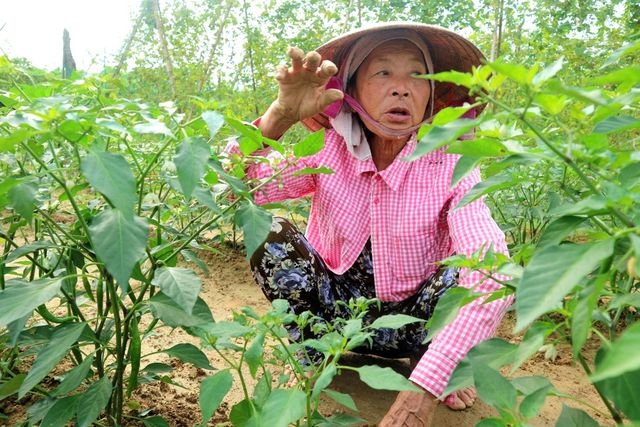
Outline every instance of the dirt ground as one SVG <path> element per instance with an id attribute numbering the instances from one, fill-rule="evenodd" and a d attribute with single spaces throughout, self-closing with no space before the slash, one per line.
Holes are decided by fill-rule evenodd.
<path id="1" fill-rule="evenodd" d="M 603 426 L 616 425 L 612 421 L 598 412 L 606 414 L 606 410 L 593 387 L 586 382 L 581 368 L 573 363 L 569 351 L 559 349 L 557 359 L 547 360 L 542 353 L 523 365 L 514 375 L 545 375 L 559 391 L 577 397 L 598 410 L 559 397 L 548 398 L 540 414 L 531 424 L 537 427 L 553 426 L 564 404 L 583 409 Z M 211 274 L 203 279 L 203 298 L 212 310 L 216 320 L 228 320 L 233 311 L 247 305 L 259 312 L 268 309 L 268 303 L 253 281 L 242 252 L 225 250 L 222 254 L 212 255 L 208 262 Z M 198 402 L 198 381 L 207 374 L 191 366 L 178 364 L 172 378 L 177 382 L 183 384 L 186 388 L 178 388 L 164 384 L 146 386 L 137 394 L 143 407 L 154 408 L 154 413 L 161 415 L 174 426 L 190 426 L 200 422 Z M 367 421 L 362 426 L 374 426 L 381 419 L 395 399 L 395 392 L 375 390 L 360 381 L 355 373 L 347 371 L 335 379 L 329 388 L 352 395 L 359 410 L 359 416 Z M 441 405 L 436 414 L 434 427 L 458 427 L 473 426 L 481 419 L 497 415 L 494 410 L 478 400 L 471 409 L 456 413 Z M 354 354 L 341 360 L 345 363 L 364 364 L 377 364 L 391 367 L 402 373 L 409 373 L 408 360 L 387 360 Z M 223 424 L 232 405 L 243 398 L 240 387 L 235 383 L 221 410 L 209 424 L 213 426 Z M 190 339 L 178 330 L 166 335 L 160 334 L 151 338 L 149 344 L 157 349 L 170 347 L 181 339 Z M 516 343 L 519 338 L 512 335 L 513 319 L 507 316 L 497 334 L 501 337 Z M 344 410 L 331 402 L 324 402 L 322 408 L 327 414 Z M 225 367 L 215 354 L 208 354 L 214 367 Z"/>
<path id="2" fill-rule="evenodd" d="M 172 381 L 180 386 L 163 383 L 144 384 L 136 391 L 129 402 L 129 411 L 147 416 L 160 415 L 172 426 L 183 427 L 198 425 L 201 421 L 198 397 L 199 382 L 214 371 L 208 372 L 158 353 L 142 359 L 141 366 L 154 361 L 170 362 L 175 368 L 170 375 Z M 249 268 L 242 252 L 226 248 L 219 253 L 207 255 L 207 263 L 211 273 L 207 276 L 202 275 L 203 285 L 201 296 L 211 308 L 216 321 L 229 320 L 233 312 L 245 306 L 251 307 L 258 313 L 266 311 L 269 305 L 250 275 Z M 531 424 L 536 427 L 553 426 L 564 404 L 583 409 L 604 427 L 616 425 L 606 416 L 606 411 L 594 388 L 585 381 L 585 376 L 580 367 L 573 364 L 570 352 L 559 348 L 557 359 L 547 360 L 542 353 L 524 364 L 514 375 L 542 375 L 547 377 L 559 391 L 578 398 L 590 406 L 559 398 L 548 398 L 539 416 Z M 366 420 L 361 426 L 373 426 L 378 423 L 395 399 L 395 392 L 372 389 L 360 381 L 355 372 L 345 371 L 333 381 L 330 388 L 350 395 L 356 403 L 360 417 Z M 443 406 L 438 407 L 434 427 L 460 427 L 473 426 L 482 419 L 496 415 L 493 409 L 479 400 L 471 409 L 456 413 Z M 143 343 L 143 355 L 157 352 L 183 342 L 191 342 L 198 346 L 197 340 L 180 330 L 159 328 Z M 243 399 L 242 389 L 237 381 L 208 426 L 229 426 L 228 414 L 234 404 Z M 375 364 L 393 367 L 397 372 L 409 374 L 408 360 L 388 360 L 353 354 L 340 360 L 346 364 Z M 0 411 L 11 417 L 7 420 L 0 420 L 0 427 L 13 426 L 23 415 L 28 402 L 7 402 L 0 402 Z M 497 335 L 514 343 L 518 343 L 518 337 L 512 334 L 513 318 L 506 317 Z M 321 411 L 326 415 L 345 411 L 331 401 L 323 401 Z M 206 352 L 213 367 L 223 369 L 228 368 L 215 352 Z M 138 426 L 143 424 L 134 423 L 127 425 Z M 586 354 L 588 360 L 594 354 Z"/>

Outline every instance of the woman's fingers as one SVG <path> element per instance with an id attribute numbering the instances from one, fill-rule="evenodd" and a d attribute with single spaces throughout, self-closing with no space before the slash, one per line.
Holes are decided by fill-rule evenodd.
<path id="1" fill-rule="evenodd" d="M 303 60 L 303 64 L 304 66 L 308 71 L 315 72 L 319 65 L 321 61 L 321 57 L 318 53 L 314 51 L 309 51 L 305 56 Z"/>
<path id="2" fill-rule="evenodd" d="M 321 77 L 330 77 L 336 74 L 338 70 L 337 66 L 331 61 L 327 60 L 323 60 L 320 66 L 319 75 Z"/>
<path id="3" fill-rule="evenodd" d="M 300 48 L 294 47 L 289 47 L 287 50 L 287 56 L 289 56 L 291 60 L 291 66 L 293 71 L 297 71 L 301 70 L 303 66 L 304 56 L 304 52 Z"/>

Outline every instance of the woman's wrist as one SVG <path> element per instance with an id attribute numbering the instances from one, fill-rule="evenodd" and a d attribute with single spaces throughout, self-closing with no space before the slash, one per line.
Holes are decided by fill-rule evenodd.
<path id="1" fill-rule="evenodd" d="M 291 127 L 298 121 L 291 118 L 292 114 L 276 100 L 270 106 L 262 117 L 259 124 L 259 128 L 264 136 L 271 139 L 277 140 Z"/>

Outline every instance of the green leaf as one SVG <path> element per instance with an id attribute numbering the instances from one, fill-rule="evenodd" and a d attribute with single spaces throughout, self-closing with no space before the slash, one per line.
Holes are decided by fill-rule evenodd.
<path id="1" fill-rule="evenodd" d="M 524 417 L 528 418 L 532 418 L 536 416 L 540 411 L 549 393 L 552 389 L 551 385 L 546 387 L 543 387 L 531 393 L 526 395 L 520 404 L 520 412 Z"/>
<path id="2" fill-rule="evenodd" d="M 243 231 L 243 236 L 247 259 L 250 259 L 254 251 L 266 240 L 267 236 L 270 231 L 272 222 L 272 215 L 267 211 L 252 203 L 242 203 L 236 212 L 235 218 L 238 225 L 240 225 Z"/>
<path id="3" fill-rule="evenodd" d="M 562 70 L 564 63 L 564 58 L 559 58 L 551 64 L 536 74 L 533 78 L 532 83 L 537 86 L 541 85 L 555 76 L 558 72 Z"/>
<path id="4" fill-rule="evenodd" d="M 384 315 L 377 318 L 369 325 L 369 328 L 376 329 L 385 328 L 398 329 L 408 324 L 419 322 L 423 322 L 426 320 L 415 317 L 407 315 L 401 314 L 392 314 L 390 315 Z"/>
<path id="5" fill-rule="evenodd" d="M 260 427 L 261 425 L 257 419 L 256 420 L 257 415 L 254 410 L 255 406 L 247 397 L 233 406 L 229 414 L 229 420 L 234 427 Z"/>
<path id="6" fill-rule="evenodd" d="M 293 148 L 293 152 L 296 157 L 305 157 L 310 156 L 317 153 L 323 149 L 324 145 L 324 127 L 322 129 L 307 136 L 301 141 L 295 144 Z"/>
<path id="7" fill-rule="evenodd" d="M 480 157 L 462 156 L 456 163 L 452 177 L 450 187 L 451 188 L 455 187 L 462 179 L 472 172 L 482 159 Z"/>
<path id="8" fill-rule="evenodd" d="M 123 292 L 128 288 L 128 282 L 134 267 L 145 255 L 146 244 L 148 235 L 148 224 L 147 219 L 135 216 L 129 218 L 119 210 L 109 209 L 104 211 L 94 218 L 89 228 L 89 233 L 97 256 L 104 262 L 107 269 L 117 281 Z"/>
<path id="9" fill-rule="evenodd" d="M 58 400 L 51 406 L 42 420 L 40 427 L 58 427 L 65 426 L 72 418 L 76 412 L 77 402 L 79 395 L 73 395 Z"/>
<path id="10" fill-rule="evenodd" d="M 208 358 L 199 348 L 192 344 L 188 343 L 182 343 L 162 351 L 172 357 L 176 357 L 186 363 L 190 363 L 199 368 L 212 370 L 215 369 L 211 366 Z"/>
<path id="11" fill-rule="evenodd" d="M 200 387 L 199 401 L 203 424 L 206 425 L 222 402 L 224 398 L 231 388 L 233 382 L 233 378 L 229 370 L 224 370 L 206 378 L 201 382 Z"/>
<path id="12" fill-rule="evenodd" d="M 557 115 L 561 113 L 568 104 L 566 96 L 554 94 L 540 93 L 535 95 L 534 99 L 534 103 L 542 108 L 546 112 L 551 115 Z"/>
<path id="13" fill-rule="evenodd" d="M 186 312 L 173 300 L 162 293 L 158 293 L 147 301 L 154 317 L 159 319 L 168 326 L 173 327 L 193 327 L 206 324 L 213 323 L 214 321 L 212 314 L 206 302 L 200 298 L 197 299 L 191 314 Z"/>
<path id="14" fill-rule="evenodd" d="M 537 70 L 535 68 L 531 69 L 527 69 L 525 66 L 513 64 L 501 63 L 493 63 L 489 64 L 489 68 L 490 67 L 514 81 L 524 86 L 529 86 L 533 81 L 534 75 Z"/>
<path id="15" fill-rule="evenodd" d="M 358 411 L 356 404 L 352 397 L 348 394 L 339 392 L 329 389 L 325 389 L 323 392 L 333 400 L 343 406 L 353 411 Z"/>
<path id="16" fill-rule="evenodd" d="M 599 427 L 599 424 L 594 420 L 585 412 L 583 410 L 572 408 L 563 404 L 563 408 L 559 418 L 558 418 L 556 423 L 556 427 Z"/>
<path id="17" fill-rule="evenodd" d="M 472 189 L 468 191 L 455 208 L 458 209 L 468 204 L 485 195 L 517 185 L 519 182 L 514 181 L 514 178 L 504 175 L 497 175 L 488 178 L 475 185 Z"/>
<path id="18" fill-rule="evenodd" d="M 82 362 L 67 373 L 64 377 L 60 385 L 55 389 L 53 394 L 57 396 L 62 396 L 73 391 L 79 387 L 89 374 L 94 358 L 92 355 L 84 358 Z"/>
<path id="19" fill-rule="evenodd" d="M 370 387 L 375 389 L 401 391 L 420 391 L 421 389 L 415 385 L 402 375 L 387 367 L 381 367 L 373 365 L 367 365 L 362 367 L 350 368 L 358 372 L 360 379 Z"/>
<path id="20" fill-rule="evenodd" d="M 538 351 L 544 343 L 545 338 L 555 331 L 554 325 L 542 322 L 535 322 L 526 332 L 521 342 L 517 347 L 511 372 L 515 372 L 520 367 L 522 363 Z"/>
<path id="21" fill-rule="evenodd" d="M 518 347 L 499 338 L 492 338 L 487 340 L 483 341 L 472 348 L 464 359 L 456 366 L 447 386 L 443 392 L 442 397 L 445 397 L 453 392 L 474 385 L 472 365 L 479 364 L 483 364 L 495 369 L 499 369 L 505 365 L 513 363 Z"/>
<path id="22" fill-rule="evenodd" d="M 314 384 L 312 393 L 311 398 L 316 399 L 320 394 L 323 391 L 330 385 L 334 378 L 337 374 L 337 368 L 335 364 L 331 363 L 324 369 Z"/>
<path id="23" fill-rule="evenodd" d="M 224 123 L 224 116 L 216 111 L 204 111 L 201 116 L 205 122 L 208 128 L 209 132 L 209 136 L 213 139 L 217 134 L 223 125 Z"/>
<path id="24" fill-rule="evenodd" d="M 606 352 L 601 362 L 597 364 L 594 374 L 590 378 L 592 382 L 596 382 L 611 378 L 616 377 L 627 372 L 635 371 L 640 369 L 640 352 L 637 351 L 637 347 L 640 340 L 640 322 L 636 322 L 625 330 Z"/>
<path id="25" fill-rule="evenodd" d="M 101 118 L 97 118 L 95 122 L 98 127 L 114 131 L 119 134 L 123 134 L 130 135 L 129 131 L 123 125 L 116 121 L 109 119 Z"/>
<path id="26" fill-rule="evenodd" d="M 162 122 L 156 119 L 149 119 L 149 122 L 136 124 L 133 128 L 134 131 L 141 134 L 159 134 L 164 135 L 168 137 L 173 138 L 173 134 L 169 128 Z"/>
<path id="27" fill-rule="evenodd" d="M 0 293 L 0 325 L 5 326 L 32 313 L 35 308 L 49 301 L 56 296 L 60 289 L 63 282 L 63 278 L 44 278 L 29 282 L 20 279 L 16 279 L 8 281 L 5 290 Z"/>
<path id="28" fill-rule="evenodd" d="M 484 364 L 473 364 L 473 368 L 474 381 L 478 395 L 485 403 L 497 409 L 502 413 L 511 413 L 515 409 L 517 400 L 517 393 L 515 387 L 497 371 Z"/>
<path id="29" fill-rule="evenodd" d="M 53 244 L 51 241 L 43 241 L 39 240 L 41 241 L 36 241 L 29 244 L 24 245 L 17 248 L 13 251 L 9 253 L 5 261 L 7 264 L 25 255 L 38 250 L 43 249 L 49 249 L 58 248 L 58 245 Z"/>
<path id="30" fill-rule="evenodd" d="M 637 384 L 640 384 L 640 369 L 639 369 L 595 383 L 596 388 L 615 404 L 629 419 L 636 422 L 640 421 L 640 407 L 637 402 L 640 401 L 640 389 Z M 596 364 L 599 363 L 600 354 L 607 354 L 601 350 L 596 357 Z"/>
<path id="31" fill-rule="evenodd" d="M 206 166 L 210 155 L 210 147 L 203 138 L 186 138 L 177 148 L 176 153 L 173 160 L 176 166 L 178 178 L 182 192 L 187 201 L 190 199 L 194 190 L 204 175 Z"/>
<path id="32" fill-rule="evenodd" d="M 413 153 L 408 156 L 405 160 L 410 161 L 414 161 L 439 148 L 454 141 L 471 130 L 480 123 L 478 120 L 464 119 L 460 119 L 443 125 L 427 125 L 427 130 L 417 145 Z"/>
<path id="33" fill-rule="evenodd" d="M 25 378 L 26 374 L 21 373 L 16 375 L 12 377 L 7 381 L 0 384 L 0 401 L 16 393 L 17 393 Z"/>
<path id="34" fill-rule="evenodd" d="M 29 223 L 31 223 L 37 200 L 36 196 L 38 190 L 37 183 L 30 181 L 24 181 L 11 188 L 8 193 L 10 203 L 14 210 L 24 218 Z"/>
<path id="35" fill-rule="evenodd" d="M 161 267 L 156 272 L 152 281 L 153 285 L 161 289 L 163 293 L 176 302 L 187 314 L 191 314 L 201 289 L 201 281 L 194 271 L 190 269 L 177 267 Z"/>
<path id="36" fill-rule="evenodd" d="M 450 82 L 460 86 L 471 88 L 472 85 L 471 74 L 453 70 L 451 71 L 441 72 L 433 74 L 421 76 L 417 76 L 421 78 L 426 78 L 430 80 L 445 82 Z"/>
<path id="37" fill-rule="evenodd" d="M 102 411 L 107 405 L 111 396 L 112 386 L 109 378 L 105 375 L 91 385 L 84 393 L 80 394 L 77 404 L 77 425 L 81 427 L 89 427 L 98 418 Z"/>
<path id="38" fill-rule="evenodd" d="M 265 336 L 263 332 L 260 332 L 248 347 L 244 354 L 244 358 L 249 368 L 251 375 L 255 378 L 257 372 L 262 362 L 264 354 L 264 344 Z"/>
<path id="39" fill-rule="evenodd" d="M 91 186 L 104 195 L 114 207 L 123 212 L 128 218 L 133 216 L 133 208 L 137 198 L 136 196 L 135 179 L 133 174 L 125 158 L 120 154 L 116 154 L 103 151 L 91 150 L 81 161 L 81 169 Z"/>
<path id="40" fill-rule="evenodd" d="M 86 124 L 80 121 L 72 119 L 66 119 L 59 123 L 57 127 L 57 130 L 65 139 L 74 143 L 86 143 L 90 129 L 86 125 Z"/>
<path id="41" fill-rule="evenodd" d="M 38 352 L 37 357 L 20 388 L 18 397 L 21 398 L 49 374 L 70 351 L 86 327 L 86 323 L 75 323 L 73 324 L 66 324 L 58 327 L 51 337 L 51 339 L 43 349 Z"/>
<path id="42" fill-rule="evenodd" d="M 429 330 L 427 337 L 425 338 L 425 342 L 430 341 L 436 334 L 453 321 L 459 310 L 463 305 L 471 300 L 470 296 L 473 294 L 469 289 L 461 287 L 456 287 L 449 290 L 438 300 L 434 312 L 427 325 Z"/>
<path id="43" fill-rule="evenodd" d="M 603 134 L 633 129 L 640 128 L 640 119 L 634 117 L 628 116 L 613 116 L 605 119 L 596 124 L 593 129 L 593 132 L 598 133 L 605 133 Z"/>
<path id="44" fill-rule="evenodd" d="M 248 155 L 259 149 L 263 148 L 263 137 L 259 129 L 254 126 L 253 124 L 240 121 L 226 116 L 226 121 L 229 126 L 240 133 L 241 137 L 238 141 L 240 150 L 243 154 Z"/>
<path id="45" fill-rule="evenodd" d="M 555 207 L 548 213 L 553 216 L 565 216 L 580 215 L 593 216 L 605 213 L 608 211 L 606 200 L 600 196 L 591 196 L 577 202 L 568 203 Z"/>
<path id="46" fill-rule="evenodd" d="M 520 331 L 539 316 L 557 308 L 561 300 L 565 296 L 602 262 L 612 254 L 614 246 L 614 239 L 610 239 L 595 243 L 554 245 L 547 246 L 537 251 L 524 271 L 523 276 L 516 290 L 516 300 L 515 304 L 517 316 L 516 332 Z"/>
<path id="47" fill-rule="evenodd" d="M 272 389 L 272 382 L 273 378 L 268 371 L 265 371 L 258 381 L 254 387 L 253 394 L 253 400 L 256 406 L 261 407 L 265 404 L 268 397 L 271 393 Z"/>
<path id="48" fill-rule="evenodd" d="M 21 127 L 12 131 L 9 135 L 0 135 L 0 152 L 13 152 L 16 145 L 29 138 L 36 133 L 33 130 L 26 128 Z"/>
<path id="49" fill-rule="evenodd" d="M 573 232 L 578 229 L 579 226 L 586 221 L 586 218 L 582 216 L 562 216 L 547 225 L 542 234 L 537 244 L 538 248 L 550 245 L 555 245 L 559 244 L 568 236 Z"/>
<path id="50" fill-rule="evenodd" d="M 546 377 L 540 376 L 524 376 L 522 377 L 516 377 L 511 380 L 512 385 L 516 388 L 517 391 L 525 395 L 531 394 L 538 390 L 543 388 L 548 389 L 550 395 L 557 395 L 558 392 L 552 384 Z"/>
<path id="51" fill-rule="evenodd" d="M 142 420 L 143 424 L 147 427 L 170 427 L 170 425 L 165 419 L 160 416 L 152 416 L 154 417 L 149 417 L 145 418 Z"/>
<path id="52" fill-rule="evenodd" d="M 501 157 L 510 154 L 510 152 L 500 140 L 489 138 L 478 138 L 471 140 L 457 140 L 448 145 L 447 153 L 458 154 L 465 156 L 478 157 L 482 158 L 489 157 Z"/>
<path id="53" fill-rule="evenodd" d="M 306 396 L 304 392 L 296 389 L 275 389 L 270 394 L 260 412 L 260 425 L 272 427 L 287 427 L 292 423 L 303 417 L 306 413 Z"/>
<path id="54" fill-rule="evenodd" d="M 220 208 L 216 203 L 214 198 L 210 190 L 200 187 L 196 187 L 193 192 L 193 196 L 195 197 L 198 202 L 210 209 L 213 213 L 218 214 L 222 214 L 222 210 Z"/>

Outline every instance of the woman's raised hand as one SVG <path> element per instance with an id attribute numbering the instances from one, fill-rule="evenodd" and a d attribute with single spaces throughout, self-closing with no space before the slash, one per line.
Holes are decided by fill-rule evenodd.
<path id="1" fill-rule="evenodd" d="M 343 92 L 337 89 L 326 89 L 325 86 L 331 77 L 337 73 L 337 66 L 332 62 L 327 60 L 323 61 L 318 53 L 314 51 L 309 52 L 305 55 L 303 51 L 296 47 L 290 47 L 286 52 L 291 61 L 290 67 L 282 63 L 277 69 L 275 77 L 279 85 L 278 97 L 271 105 L 261 120 L 260 127 L 264 135 L 271 138 L 278 138 L 291 126 L 301 120 L 323 111 L 327 106 L 336 101 L 343 98 Z"/>

